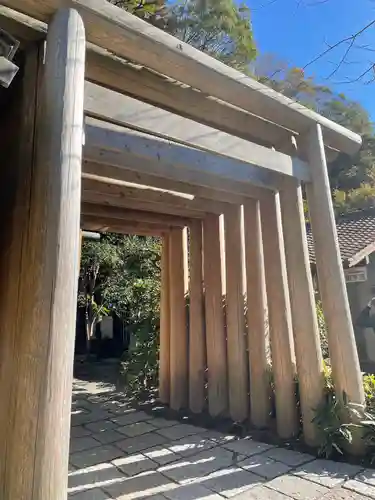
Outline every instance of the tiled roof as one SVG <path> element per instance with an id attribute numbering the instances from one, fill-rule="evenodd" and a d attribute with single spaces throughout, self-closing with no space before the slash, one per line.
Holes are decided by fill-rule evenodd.
<path id="1" fill-rule="evenodd" d="M 370 254 L 375 251 L 375 207 L 370 209 L 358 211 L 348 214 L 339 217 L 336 221 L 338 237 L 342 260 L 349 267 L 353 266 Z M 315 264 L 315 255 L 313 241 L 310 227 L 308 223 L 307 228 L 307 234 L 310 262 Z"/>

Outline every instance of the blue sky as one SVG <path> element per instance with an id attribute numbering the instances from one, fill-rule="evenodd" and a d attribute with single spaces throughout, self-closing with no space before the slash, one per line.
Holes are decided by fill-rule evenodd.
<path id="1" fill-rule="evenodd" d="M 375 17 L 375 0 L 246 0 L 247 5 L 251 8 L 254 35 L 260 54 L 270 53 L 293 66 L 303 67 L 331 45 L 363 28 Z M 375 121 L 375 81 L 371 84 L 366 84 L 366 79 L 348 84 L 347 80 L 354 80 L 375 62 L 375 24 L 354 42 L 359 46 L 370 46 L 374 52 L 356 46 L 351 50 L 345 62 L 334 75 L 328 78 L 342 58 L 347 46 L 345 43 L 305 69 L 307 75 L 314 75 L 319 82 L 334 87 L 337 91 L 345 93 L 347 97 L 359 101 L 368 110 L 373 121 Z M 375 74 L 370 71 L 367 80 Z"/>

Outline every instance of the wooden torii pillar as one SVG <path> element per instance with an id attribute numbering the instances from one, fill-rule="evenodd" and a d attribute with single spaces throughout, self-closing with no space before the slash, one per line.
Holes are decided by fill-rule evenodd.
<path id="1" fill-rule="evenodd" d="M 86 46 L 83 22 L 76 10 L 64 8 L 56 13 L 49 27 L 45 60 L 43 71 L 43 47 L 28 52 L 24 77 L 24 102 L 19 122 L 23 125 L 18 165 L 18 178 L 14 184 L 15 196 L 11 216 L 10 244 L 7 296 L 1 312 L 4 323 L 2 346 L 5 350 L 0 363 L 0 398 L 2 402 L 0 410 L 0 497 L 4 500 L 26 499 L 33 500 L 67 500 L 67 486 L 70 420 L 80 237 L 81 165 L 83 130 L 83 110 L 85 55 Z"/>
<path id="2" fill-rule="evenodd" d="M 306 191 L 315 249 L 317 271 L 322 304 L 327 326 L 328 343 L 334 382 L 337 394 L 341 397 L 344 391 L 349 401 L 358 404 L 364 404 L 364 391 L 348 300 L 337 235 L 329 182 L 322 131 L 320 125 L 316 124 L 305 139 L 305 146 L 312 173 L 312 182 L 306 185 Z"/>

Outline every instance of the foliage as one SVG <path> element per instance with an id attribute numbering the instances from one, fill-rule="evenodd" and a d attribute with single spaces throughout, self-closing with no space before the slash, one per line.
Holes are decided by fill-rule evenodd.
<path id="1" fill-rule="evenodd" d="M 358 103 L 347 99 L 344 94 L 337 94 L 328 86 L 318 84 L 313 77 L 305 75 L 302 69 L 292 67 L 272 56 L 266 55 L 257 60 L 254 65 L 254 73 L 258 80 L 287 96 L 318 112 L 345 127 L 361 135 L 363 140 L 363 145 L 359 152 L 353 157 L 340 153 L 335 160 L 329 164 L 329 175 L 337 215 L 355 209 L 362 209 L 373 205 L 375 190 L 375 138 L 373 126 L 366 110 Z"/>
<path id="2" fill-rule="evenodd" d="M 161 28 L 165 28 L 167 24 L 168 20 L 168 10 L 164 0 L 108 0 L 113 4 L 124 9 L 129 12 L 147 21 L 148 22 Z"/>
<path id="3" fill-rule="evenodd" d="M 131 333 L 131 352 L 128 357 L 125 369 L 125 374 L 129 373 L 129 378 L 134 382 L 130 375 L 134 370 L 138 370 L 140 359 L 145 356 L 145 367 L 138 372 L 141 385 L 145 376 L 146 380 L 154 378 L 153 373 L 157 371 L 157 340 L 159 324 L 160 264 L 161 245 L 159 239 L 148 237 L 108 235 L 102 235 L 101 241 L 84 241 L 82 250 L 81 267 L 81 282 L 78 305 L 87 308 L 88 329 L 90 333 L 88 340 L 93 336 L 95 323 L 103 316 L 110 313 L 114 313 L 121 318 Z M 145 338 L 146 331 L 149 337 Z M 149 353 L 148 348 L 154 351 Z M 144 374 L 145 369 L 149 374 Z"/>
<path id="4" fill-rule="evenodd" d="M 170 13 L 168 29 L 173 34 L 183 41 L 235 68 L 246 71 L 249 64 L 255 57 L 256 50 L 252 32 L 249 8 L 244 4 L 239 5 L 233 0 L 178 0 L 172 4 Z"/>
<path id="5" fill-rule="evenodd" d="M 323 403 L 315 410 L 315 416 L 313 420 L 320 434 L 320 441 L 319 454 L 327 458 L 331 458 L 336 455 L 346 455 L 348 447 L 353 441 L 355 437 L 362 439 L 368 455 L 374 456 L 375 446 L 375 376 L 367 374 L 363 375 L 363 383 L 365 394 L 365 406 L 360 405 L 348 402 L 345 393 L 340 399 L 335 392 L 331 369 L 327 363 L 324 363 L 325 390 Z"/>
<path id="6" fill-rule="evenodd" d="M 323 359 L 328 359 L 329 357 L 328 347 L 327 332 L 326 324 L 322 307 L 321 301 L 317 299 L 316 304 L 316 309 L 318 325 L 319 330 L 321 347 Z"/>

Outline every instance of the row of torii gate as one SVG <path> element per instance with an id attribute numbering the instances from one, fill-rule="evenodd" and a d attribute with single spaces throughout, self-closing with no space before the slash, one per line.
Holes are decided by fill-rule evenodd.
<path id="1" fill-rule="evenodd" d="M 298 428 L 295 394 L 295 375 L 299 379 L 304 440 L 316 446 L 318 438 L 312 419 L 323 394 L 323 368 L 306 240 L 302 194 L 305 190 L 312 225 L 320 290 L 327 325 L 330 355 L 336 391 L 355 403 L 364 403 L 364 394 L 338 246 L 325 157 L 334 157 L 340 151 L 353 155 L 361 145 L 360 137 L 102 0 L 74 0 L 61 9 L 58 0 L 3 0 L 0 9 L 0 27 L 20 40 L 18 76 L 2 95 L 1 140 L 3 234 L 0 257 L 1 289 L 0 312 L 0 495 L 3 500 L 61 500 L 66 498 L 77 282 L 79 264 L 80 228 L 163 236 L 160 362 L 160 398 L 176 409 L 187 406 L 196 413 L 202 411 L 207 396 L 210 415 L 228 415 L 238 422 L 249 418 L 255 426 L 267 426 L 269 415 L 269 377 L 266 353 L 266 332 L 269 327 L 276 401 L 277 431 L 282 438 L 291 438 Z M 185 312 L 186 275 L 189 281 L 190 321 L 187 331 Z M 186 250 L 186 227 L 189 232 L 188 261 Z M 244 314 L 244 291 L 247 304 L 246 322 Z"/>

